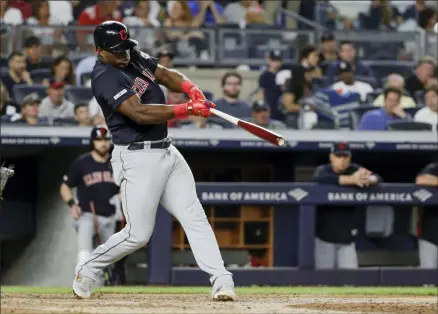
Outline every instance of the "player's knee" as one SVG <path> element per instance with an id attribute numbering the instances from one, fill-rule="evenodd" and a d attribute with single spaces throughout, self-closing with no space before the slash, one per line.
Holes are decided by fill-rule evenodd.
<path id="1" fill-rule="evenodd" d="M 149 241 L 152 234 L 152 230 L 142 230 L 142 231 L 134 233 L 133 235 L 131 232 L 130 242 L 133 243 L 134 247 L 136 248 L 140 248 L 146 245 Z"/>

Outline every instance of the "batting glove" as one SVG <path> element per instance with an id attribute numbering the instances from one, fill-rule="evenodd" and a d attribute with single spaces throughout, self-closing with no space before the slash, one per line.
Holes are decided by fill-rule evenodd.
<path id="1" fill-rule="evenodd" d="M 201 89 L 192 82 L 188 80 L 186 80 L 181 84 L 181 88 L 183 92 L 187 94 L 192 101 L 205 101 L 207 100 Z"/>
<path id="2" fill-rule="evenodd" d="M 178 105 L 175 105 L 174 108 L 175 117 L 183 117 L 188 115 L 201 116 L 205 118 L 206 118 L 212 114 L 210 110 L 212 108 L 216 108 L 215 104 L 209 101 L 202 101 L 193 102 L 191 101 L 186 103 Z"/>

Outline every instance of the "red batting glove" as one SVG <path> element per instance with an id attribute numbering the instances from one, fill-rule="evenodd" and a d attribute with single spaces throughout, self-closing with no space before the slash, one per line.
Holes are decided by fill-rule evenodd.
<path id="1" fill-rule="evenodd" d="M 191 101 L 183 104 L 175 105 L 174 108 L 175 117 L 181 117 L 189 115 L 200 116 L 206 118 L 211 115 L 210 108 L 216 108 L 215 104 L 209 101 L 201 102 L 193 102 Z"/>
<path id="2" fill-rule="evenodd" d="M 181 88 L 183 92 L 187 94 L 192 101 L 206 101 L 206 97 L 205 96 L 198 86 L 197 86 L 192 82 L 188 80 L 186 80 L 181 84 Z"/>

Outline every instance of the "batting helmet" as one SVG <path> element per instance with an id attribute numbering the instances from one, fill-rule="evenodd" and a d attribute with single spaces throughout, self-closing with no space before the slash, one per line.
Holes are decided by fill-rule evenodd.
<path id="1" fill-rule="evenodd" d="M 102 125 L 96 125 L 92 130 L 91 132 L 90 141 L 92 141 L 100 139 L 110 139 L 110 133 L 107 127 Z"/>
<path id="2" fill-rule="evenodd" d="M 94 41 L 96 49 L 105 50 L 111 52 L 120 52 L 128 50 L 136 46 L 139 43 L 135 40 L 131 39 L 128 28 L 123 24 L 119 22 L 115 21 L 106 21 L 97 26 L 94 31 Z"/>

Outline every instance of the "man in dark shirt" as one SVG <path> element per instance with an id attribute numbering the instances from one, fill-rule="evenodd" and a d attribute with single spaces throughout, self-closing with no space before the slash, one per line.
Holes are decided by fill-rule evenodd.
<path id="1" fill-rule="evenodd" d="M 281 85 L 277 84 L 276 78 L 277 72 L 281 69 L 282 65 L 282 60 L 281 51 L 277 50 L 273 50 L 269 52 L 267 58 L 267 62 L 268 68 L 261 74 L 259 78 L 260 98 L 266 102 L 270 106 L 272 118 L 279 120 L 283 119 L 283 115 L 279 109 L 279 99 L 282 93 Z"/>
<path id="2" fill-rule="evenodd" d="M 29 36 L 24 42 L 24 54 L 26 58 L 26 67 L 27 71 L 31 72 L 32 70 L 39 69 L 50 69 L 51 65 L 50 60 L 42 57 L 41 42 L 39 38 L 34 36 Z"/>
<path id="3" fill-rule="evenodd" d="M 428 81 L 435 76 L 436 70 L 436 64 L 433 58 L 429 57 L 425 57 L 420 60 L 415 69 L 415 73 L 406 79 L 405 89 L 409 92 L 410 96 L 415 99 L 415 92 L 425 90 Z"/>
<path id="4" fill-rule="evenodd" d="M 13 86 L 21 84 L 27 84 L 31 85 L 32 81 L 29 73 L 26 69 L 26 64 L 24 55 L 20 52 L 12 52 L 8 58 L 8 64 L 9 70 L 8 74 L 2 77 L 2 81 L 11 97 L 14 97 L 12 90 L 13 90 Z"/>
<path id="5" fill-rule="evenodd" d="M 357 211 L 355 206 L 338 206 L 322 205 L 317 207 L 315 250 L 315 267 L 318 269 L 353 269 L 358 268 L 358 259 L 354 240 L 357 232 Z M 314 180 L 320 184 L 327 184 L 341 186 L 353 186 L 366 187 L 377 184 L 380 180 L 377 175 L 357 164 L 351 163 L 351 153 L 348 144 L 342 142 L 334 145 L 331 150 L 329 164 L 322 165 L 317 168 L 314 175 Z"/>
<path id="6" fill-rule="evenodd" d="M 319 66 L 323 72 L 325 74 L 327 70 L 328 66 L 331 62 L 335 63 L 336 62 L 338 58 L 336 40 L 335 35 L 332 33 L 324 33 L 321 37 L 320 41 L 321 45 L 321 51 L 319 57 Z"/>
<path id="7" fill-rule="evenodd" d="M 437 206 L 424 206 L 420 221 L 420 232 L 418 241 L 419 245 L 419 250 L 420 268 L 438 268 L 438 211 Z M 416 184 L 426 186 L 434 187 L 438 189 L 438 162 L 434 162 L 425 167 L 418 175 L 416 179 Z"/>

